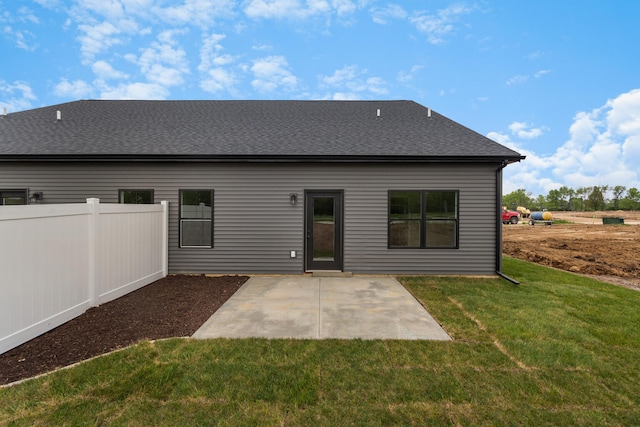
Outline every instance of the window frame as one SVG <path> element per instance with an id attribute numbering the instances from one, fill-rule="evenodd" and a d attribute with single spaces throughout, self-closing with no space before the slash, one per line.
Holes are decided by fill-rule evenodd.
<path id="1" fill-rule="evenodd" d="M 459 236 L 460 220 L 459 216 L 460 210 L 460 190 L 420 190 L 394 189 L 388 191 L 388 195 L 387 224 L 388 228 L 387 239 L 387 249 L 459 249 Z M 392 209 L 391 198 L 393 193 L 418 193 L 420 202 L 420 219 L 415 219 L 407 218 L 407 221 L 418 222 L 419 226 L 419 246 L 402 246 L 392 245 L 392 214 L 391 207 Z M 427 195 L 430 193 L 454 193 L 455 197 L 455 216 L 452 218 L 430 218 L 427 214 Z M 454 222 L 455 229 L 454 242 L 454 246 L 435 246 L 429 244 L 427 229 L 428 222 Z"/>
<path id="2" fill-rule="evenodd" d="M 149 203 L 141 203 L 144 204 L 154 204 L 155 202 L 155 198 L 154 189 L 145 189 L 131 188 L 133 189 L 126 188 L 122 188 L 118 190 L 118 203 L 123 204 L 139 204 L 137 203 L 126 203 L 123 199 L 123 193 L 126 192 L 146 192 L 150 193 L 151 197 L 151 202 Z"/>
<path id="3" fill-rule="evenodd" d="M 12 193 L 17 194 L 21 192 L 24 203 L 20 205 L 15 205 L 18 206 L 27 205 L 30 203 L 29 198 L 29 190 L 25 188 L 9 189 L 11 188 L 0 188 L 0 206 L 13 206 L 11 205 L 5 205 L 3 201 L 4 199 L 3 193 Z"/>
<path id="4" fill-rule="evenodd" d="M 209 249 L 214 248 L 214 206 L 215 204 L 214 199 L 215 193 L 213 189 L 179 189 L 178 212 L 178 242 L 179 248 L 194 249 Z M 211 202 L 210 211 L 210 219 L 183 217 L 183 194 L 186 192 L 209 192 Z M 183 223 L 187 221 L 194 221 L 203 222 L 207 221 L 211 223 L 210 245 L 183 245 Z"/>

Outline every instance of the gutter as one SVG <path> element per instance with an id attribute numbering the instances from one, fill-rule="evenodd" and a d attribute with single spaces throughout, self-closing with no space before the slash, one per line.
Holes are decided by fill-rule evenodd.
<path id="1" fill-rule="evenodd" d="M 0 154 L 0 162 L 166 162 L 177 163 L 184 162 L 189 163 L 193 162 L 202 163 L 484 163 L 500 161 L 505 161 L 503 157 L 497 158 L 493 156 L 432 156 L 364 155 L 269 155 L 251 154 L 227 155 L 219 154 L 215 155 L 205 154 L 186 155 L 182 154 L 13 154 Z M 519 161 L 518 156 L 505 160 L 509 163 Z"/>
<path id="2" fill-rule="evenodd" d="M 500 166 L 496 170 L 496 216 L 497 223 L 495 244 L 496 274 L 500 277 L 516 285 L 521 284 L 518 281 L 505 275 L 502 271 L 502 227 L 501 212 L 502 208 L 501 204 L 502 184 L 502 171 L 510 162 L 503 160 Z"/>

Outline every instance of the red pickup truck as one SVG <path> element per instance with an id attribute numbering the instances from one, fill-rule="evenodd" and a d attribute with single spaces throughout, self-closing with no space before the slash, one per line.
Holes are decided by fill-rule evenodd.
<path id="1" fill-rule="evenodd" d="M 520 216 L 520 212 L 508 210 L 503 208 L 502 213 L 502 220 L 503 224 L 517 224 L 519 220 Z"/>

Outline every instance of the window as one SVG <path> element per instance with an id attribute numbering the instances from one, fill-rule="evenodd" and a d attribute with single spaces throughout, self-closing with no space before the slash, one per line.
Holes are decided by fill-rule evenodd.
<path id="1" fill-rule="evenodd" d="M 118 196 L 119 203 L 128 204 L 154 204 L 154 190 L 130 190 L 120 189 L 119 192 L 119 198 Z"/>
<path id="2" fill-rule="evenodd" d="M 213 190 L 180 190 L 180 247 L 209 248 L 213 247 Z"/>
<path id="3" fill-rule="evenodd" d="M 23 205 L 27 204 L 28 197 L 27 196 L 27 190 L 0 190 L 0 205 Z"/>
<path id="4" fill-rule="evenodd" d="M 458 248 L 458 191 L 389 191 L 389 211 L 388 242 L 389 248 Z"/>

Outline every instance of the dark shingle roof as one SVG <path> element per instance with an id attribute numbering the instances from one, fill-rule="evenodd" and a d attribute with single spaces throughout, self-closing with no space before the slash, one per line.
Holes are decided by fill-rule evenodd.
<path id="1" fill-rule="evenodd" d="M 205 160 L 228 159 L 244 159 L 411 160 L 516 161 L 522 159 L 521 155 L 451 120 L 412 101 L 127 101 L 84 100 L 14 113 L 0 117 L 0 159 L 44 160 L 59 159 L 200 159 Z M 55 120 L 58 109 L 62 117 L 61 121 Z"/>

